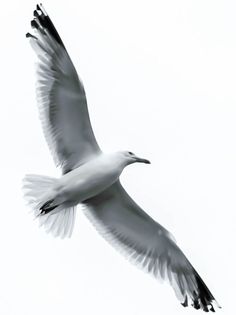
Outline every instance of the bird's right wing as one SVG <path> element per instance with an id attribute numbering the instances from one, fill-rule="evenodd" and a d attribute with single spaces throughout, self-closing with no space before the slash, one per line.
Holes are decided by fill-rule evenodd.
<path id="1" fill-rule="evenodd" d="M 187 306 L 189 301 L 192 301 L 192 306 L 197 309 L 202 309 L 205 311 L 214 311 L 213 302 L 218 305 L 213 296 L 198 274 L 177 245 L 170 233 L 143 211 L 129 196 L 118 181 L 101 194 L 86 201 L 84 212 L 105 239 L 133 262 L 153 275 L 169 281 L 182 305 Z"/>
<path id="2" fill-rule="evenodd" d="M 27 33 L 29 39 L 32 46 L 38 57 L 38 64 L 37 97 L 44 134 L 48 143 L 56 164 L 62 166 L 63 174 L 84 163 L 101 152 L 99 148 L 92 129 L 89 117 L 85 92 L 82 83 L 79 78 L 67 51 L 60 37 L 51 20 L 42 5 L 37 5 L 31 25 L 34 31 L 34 35 Z"/>

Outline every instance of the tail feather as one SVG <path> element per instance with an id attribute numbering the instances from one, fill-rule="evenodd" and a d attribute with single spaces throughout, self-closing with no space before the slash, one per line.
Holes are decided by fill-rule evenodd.
<path id="1" fill-rule="evenodd" d="M 48 213 L 55 209 L 55 208 L 59 206 L 57 205 L 52 205 L 52 204 L 54 201 L 54 199 L 47 201 L 44 205 L 40 207 L 41 212 L 40 215 L 43 215 Z"/>
<path id="2" fill-rule="evenodd" d="M 60 237 L 62 238 L 71 236 L 73 231 L 75 219 L 75 208 L 73 207 L 66 208 L 62 205 L 53 205 L 53 186 L 56 180 L 56 179 L 50 177 L 37 175 L 26 175 L 23 181 L 23 186 L 24 196 L 26 200 L 30 206 L 34 214 L 34 216 L 38 221 L 40 226 L 44 228 L 46 232 L 51 234 L 56 237 Z"/>

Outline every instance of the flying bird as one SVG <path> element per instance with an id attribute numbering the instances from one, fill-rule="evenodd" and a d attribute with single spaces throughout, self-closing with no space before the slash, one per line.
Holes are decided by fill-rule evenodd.
<path id="1" fill-rule="evenodd" d="M 156 278 L 160 278 L 169 282 L 182 305 L 186 307 L 190 304 L 196 309 L 215 312 L 214 307 L 219 305 L 199 275 L 178 246 L 172 234 L 154 220 L 136 204 L 121 185 L 119 178 L 124 168 L 129 165 L 137 162 L 149 164 L 148 160 L 137 156 L 133 153 L 128 151 L 122 151 L 111 153 L 103 153 L 97 142 L 92 129 L 88 111 L 85 90 L 66 49 L 55 27 L 41 4 L 36 6 L 31 26 L 34 32 L 25 34 L 37 55 L 38 62 L 37 71 L 37 99 L 40 117 L 45 137 L 55 162 L 57 166 L 61 167 L 62 175 L 59 179 L 38 175 L 26 175 L 24 179 L 24 194 L 33 211 L 35 217 L 46 231 L 62 238 L 71 236 L 74 226 L 77 204 L 82 204 L 86 214 L 100 234 L 132 262 L 141 267 Z"/>

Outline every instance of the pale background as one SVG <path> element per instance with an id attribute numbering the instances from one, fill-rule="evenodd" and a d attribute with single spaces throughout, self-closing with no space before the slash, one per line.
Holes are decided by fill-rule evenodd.
<path id="1" fill-rule="evenodd" d="M 218 314 L 232 314 L 235 310 L 235 265 L 236 145 L 236 1 L 199 0 L 131 1 L 79 0 L 73 1 L 45 1 L 44 5 L 56 26 L 85 85 L 93 127 L 99 143 L 105 151 L 128 149 L 151 160 L 151 165 L 135 165 L 127 169 L 122 176 L 122 182 L 134 199 L 151 215 L 174 234 L 183 250 L 202 277 L 223 308 Z M 197 314 L 202 312 L 189 308 L 184 309 L 177 301 L 171 288 L 160 284 L 131 265 L 99 236 L 81 212 L 79 211 L 73 237 L 68 240 L 55 239 L 38 228 L 22 198 L 21 180 L 25 173 L 37 173 L 59 177 L 60 172 L 54 166 L 43 136 L 37 113 L 35 94 L 34 55 L 25 37 L 36 1 L 5 1 L 0 10 L 1 68 L 1 105 L 0 109 L 1 145 L 0 276 L 0 314 L 5 315 L 70 315 L 81 314 L 116 315 Z"/>

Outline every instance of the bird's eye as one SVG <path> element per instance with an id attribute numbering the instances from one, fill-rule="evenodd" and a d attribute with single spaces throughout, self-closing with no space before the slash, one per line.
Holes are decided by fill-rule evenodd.
<path id="1" fill-rule="evenodd" d="M 134 155 L 134 153 L 132 152 L 127 152 L 131 155 Z"/>

